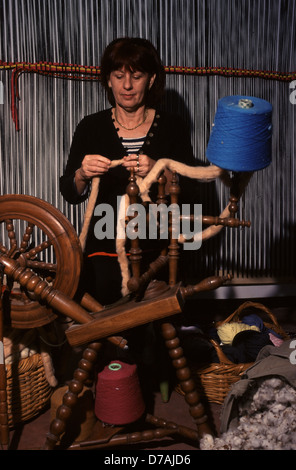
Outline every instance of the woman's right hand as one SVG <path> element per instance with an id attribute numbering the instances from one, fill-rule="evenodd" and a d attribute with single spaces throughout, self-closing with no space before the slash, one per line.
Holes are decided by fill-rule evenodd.
<path id="1" fill-rule="evenodd" d="M 111 164 L 111 160 L 103 156 L 99 155 L 86 155 L 83 160 L 80 168 L 76 171 L 75 176 L 75 182 L 78 193 L 81 194 L 84 190 L 89 181 L 94 177 L 101 176 L 105 174 L 109 169 Z"/>
<path id="2" fill-rule="evenodd" d="M 96 176 L 101 176 L 109 170 L 111 162 L 108 158 L 100 155 L 86 155 L 82 161 L 81 166 L 79 170 L 81 178 L 85 180 L 89 180 Z"/>

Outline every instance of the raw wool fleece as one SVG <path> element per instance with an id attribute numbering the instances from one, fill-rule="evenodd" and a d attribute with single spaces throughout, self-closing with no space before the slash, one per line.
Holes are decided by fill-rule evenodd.
<path id="1" fill-rule="evenodd" d="M 237 428 L 224 433 L 218 438 L 208 435 L 204 436 L 200 443 L 200 450 L 296 450 L 296 390 L 281 379 L 277 377 L 259 379 L 256 383 L 242 398 L 239 405 L 239 420 Z"/>

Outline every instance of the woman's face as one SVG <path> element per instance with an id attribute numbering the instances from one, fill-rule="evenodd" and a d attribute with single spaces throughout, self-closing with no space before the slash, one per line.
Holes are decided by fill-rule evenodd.
<path id="1" fill-rule="evenodd" d="M 155 75 L 151 77 L 146 72 L 136 71 L 132 72 L 124 68 L 111 72 L 108 83 L 109 87 L 111 87 L 116 104 L 117 105 L 129 111 L 137 110 L 141 106 L 145 104 L 145 98 L 146 92 L 153 84 L 155 79 Z"/>

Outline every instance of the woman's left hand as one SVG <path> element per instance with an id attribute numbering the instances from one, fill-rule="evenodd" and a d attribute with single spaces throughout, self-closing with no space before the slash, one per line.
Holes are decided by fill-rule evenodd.
<path id="1" fill-rule="evenodd" d="M 125 156 L 124 159 L 123 166 L 127 168 L 129 170 L 134 167 L 135 173 L 135 174 L 144 177 L 148 174 L 155 164 L 155 160 L 151 159 L 151 158 L 144 154 L 139 155 L 135 154 L 130 154 L 132 155 Z"/>

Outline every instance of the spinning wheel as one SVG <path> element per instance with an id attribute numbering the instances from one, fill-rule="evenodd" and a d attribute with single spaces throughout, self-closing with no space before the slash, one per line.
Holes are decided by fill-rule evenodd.
<path id="1" fill-rule="evenodd" d="M 82 253 L 77 235 L 72 225 L 61 212 L 50 204 L 35 197 L 24 195 L 6 195 L 0 197 L 0 223 L 4 234 L 1 241 L 0 252 L 11 259 L 17 260 L 18 264 L 24 268 L 32 270 L 49 283 L 55 289 L 61 292 L 71 299 L 74 295 L 78 285 L 82 262 Z M 24 288 L 14 284 L 12 278 L 8 276 L 4 294 L 4 301 L 8 308 L 12 326 L 18 328 L 32 328 L 44 325 L 52 321 L 55 317 L 55 313 L 48 306 L 37 301 L 35 295 Z"/>
<path id="2" fill-rule="evenodd" d="M 229 280 L 231 276 L 207 278 L 196 285 L 184 287 L 177 282 L 178 260 L 179 256 L 178 241 L 173 235 L 173 231 L 169 229 L 169 245 L 142 275 L 140 268 L 142 253 L 138 238 L 131 240 L 130 259 L 132 275 L 127 285 L 131 294 L 125 304 L 115 304 L 109 308 L 101 306 L 89 309 L 84 302 L 78 303 L 72 299 L 77 289 L 82 261 L 82 252 L 80 243 L 72 226 L 59 211 L 47 203 L 29 196 L 8 196 L 0 197 L 1 221 L 5 224 L 7 245 L 0 244 L 0 264 L 7 280 L 7 290 L 10 295 L 12 324 L 21 327 L 34 327 L 50 322 L 55 316 L 56 312 L 71 318 L 76 323 L 65 332 L 70 346 L 79 346 L 88 345 L 76 370 L 72 381 L 48 433 L 44 448 L 53 449 L 65 430 L 66 422 L 77 402 L 78 396 L 91 370 L 104 341 L 108 340 L 123 348 L 125 341 L 121 336 L 114 336 L 122 333 L 129 329 L 157 320 L 170 357 L 190 412 L 197 426 L 197 430 L 171 425 L 155 417 L 147 416 L 148 422 L 152 423 L 158 428 L 148 435 L 153 439 L 158 437 L 162 426 L 162 436 L 177 433 L 196 441 L 205 433 L 212 433 L 205 410 L 202 404 L 175 329 L 169 318 L 182 312 L 184 300 L 201 291 L 215 289 Z M 238 202 L 241 192 L 236 178 L 232 181 L 230 203 L 220 217 L 203 216 L 202 220 L 205 225 L 234 227 L 249 226 L 249 222 L 241 221 L 235 217 Z M 170 280 L 163 291 L 153 290 L 152 295 L 143 295 L 143 289 L 147 293 L 157 271 L 168 263 Z M 131 203 L 136 202 L 140 190 L 131 171 L 130 182 L 126 190 Z M 170 188 L 171 203 L 178 204 L 179 186 L 175 169 Z M 162 177 L 162 169 L 155 169 L 160 172 L 158 204 L 164 200 L 164 192 L 165 182 Z M 18 293 L 14 293 L 13 282 L 20 286 Z M 147 439 L 145 432 L 139 434 L 139 440 Z M 212 172 L 221 171 L 216 168 L 210 168 L 212 178 Z"/>
<path id="3" fill-rule="evenodd" d="M 78 395 L 87 379 L 103 343 L 106 339 L 120 346 L 124 346 L 124 338 L 117 335 L 129 329 L 158 319 L 166 345 L 191 414 L 197 426 L 196 430 L 176 426 L 172 429 L 169 423 L 164 422 L 155 417 L 146 416 L 158 428 L 149 434 L 152 439 L 159 437 L 161 431 L 165 435 L 179 433 L 195 441 L 204 434 L 212 432 L 204 409 L 178 339 L 176 330 L 167 318 L 182 312 L 183 304 L 186 298 L 204 290 L 214 289 L 228 280 L 229 276 L 209 278 L 194 286 L 184 287 L 177 282 L 178 240 L 174 239 L 170 230 L 170 239 L 167 253 L 163 252 L 143 275 L 140 271 L 141 251 L 138 238 L 132 240 L 130 254 L 132 277 L 128 283 L 132 296 L 127 303 L 104 308 L 93 309 L 91 314 L 69 297 L 74 295 L 79 277 L 81 264 L 81 252 L 80 245 L 72 227 L 57 210 L 48 204 L 34 198 L 21 196 L 4 196 L 0 202 L 3 208 L 1 220 L 5 221 L 9 245 L 9 249 L 0 244 L 0 262 L 9 282 L 14 281 L 19 284 L 23 302 L 23 311 L 30 317 L 24 319 L 17 317 L 16 310 L 12 309 L 16 324 L 40 324 L 50 320 L 56 311 L 73 319 L 77 324 L 67 330 L 66 335 L 71 346 L 88 345 L 78 366 L 56 417 L 51 424 L 44 448 L 53 449 L 65 430 L 66 421 L 77 401 Z M 154 292 L 152 296 L 142 297 L 142 290 L 152 281 L 158 269 L 168 262 L 169 267 L 169 282 L 167 288 L 161 293 Z M 235 218 L 237 197 L 232 197 L 226 217 L 213 219 L 206 216 L 202 219 L 206 225 L 237 226 L 250 224 Z M 135 202 L 138 194 L 138 188 L 132 171 L 127 191 L 131 203 Z M 178 203 L 179 186 L 175 174 L 172 180 L 170 192 L 172 202 Z M 45 241 L 34 241 L 33 248 L 30 244 L 35 226 L 47 235 Z M 21 238 L 17 238 L 17 232 L 12 222 L 13 218 L 25 223 Z M 49 247 L 53 248 L 55 261 L 38 259 Z M 158 200 L 163 201 L 164 180 L 160 178 Z M 31 303 L 37 313 L 33 318 L 28 314 L 27 302 Z M 139 439 L 146 439 L 148 435 L 140 433 Z M 49 283 L 47 278 L 49 272 L 51 276 Z"/>

